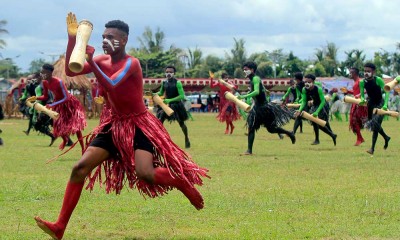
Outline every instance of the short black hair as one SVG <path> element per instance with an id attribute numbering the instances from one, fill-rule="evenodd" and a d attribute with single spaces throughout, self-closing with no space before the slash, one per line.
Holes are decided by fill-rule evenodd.
<path id="1" fill-rule="evenodd" d="M 312 79 L 312 81 L 315 81 L 316 77 L 312 74 L 308 74 L 305 76 L 303 77 L 306 78 Z"/>
<path id="2" fill-rule="evenodd" d="M 40 72 L 37 72 L 33 73 L 33 78 L 37 79 L 40 78 Z"/>
<path id="3" fill-rule="evenodd" d="M 228 74 L 224 72 L 224 73 L 221 74 L 221 78 L 223 79 L 229 77 L 229 75 Z"/>
<path id="4" fill-rule="evenodd" d="M 176 68 L 174 66 L 170 65 L 168 66 L 166 66 L 164 70 L 168 69 L 166 68 L 170 68 L 174 69 L 174 74 L 176 72 Z"/>
<path id="5" fill-rule="evenodd" d="M 358 76 L 359 74 L 359 69 L 356 67 L 351 67 L 350 70 L 354 70 L 355 71 Z"/>
<path id="6" fill-rule="evenodd" d="M 253 69 L 254 72 L 256 72 L 257 68 L 257 64 L 254 62 L 250 61 L 245 63 L 244 62 L 243 67 L 248 67 L 249 69 Z"/>
<path id="7" fill-rule="evenodd" d="M 53 72 L 54 70 L 54 66 L 50 64 L 47 63 L 45 64 L 41 67 L 45 70 L 49 70 L 47 71 Z"/>
<path id="8" fill-rule="evenodd" d="M 294 74 L 294 78 L 297 80 L 298 80 L 302 81 L 303 79 L 303 74 L 301 72 L 297 72 Z"/>
<path id="9" fill-rule="evenodd" d="M 375 71 L 376 67 L 373 63 L 369 62 L 365 64 L 364 67 L 366 67 L 370 68 Z"/>
<path id="10" fill-rule="evenodd" d="M 128 36 L 129 34 L 129 28 L 128 24 L 127 24 L 124 22 L 120 20 L 112 20 L 105 24 L 106 29 L 107 28 L 115 28 L 127 34 Z"/>

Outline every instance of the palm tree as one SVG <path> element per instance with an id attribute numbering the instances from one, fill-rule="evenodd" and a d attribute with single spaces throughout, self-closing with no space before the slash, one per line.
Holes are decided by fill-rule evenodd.
<path id="1" fill-rule="evenodd" d="M 360 50 L 356 49 L 354 51 L 354 66 L 358 68 L 358 69 L 362 69 L 363 68 L 366 57 L 366 56 L 363 51 L 364 50 Z"/>
<path id="2" fill-rule="evenodd" d="M 283 53 L 283 49 L 276 49 L 269 52 L 270 51 L 265 51 L 272 62 L 271 65 L 274 72 L 274 78 L 279 75 L 280 72 L 283 68 L 284 63 L 288 56 L 287 55 Z"/>
<path id="3" fill-rule="evenodd" d="M 320 63 L 325 69 L 326 73 L 330 76 L 335 76 L 337 69 L 338 63 L 337 59 L 337 55 L 338 49 L 334 43 L 332 43 L 328 42 L 326 46 L 325 46 L 320 49 L 316 49 L 315 55 L 317 59 L 316 63 Z"/>
<path id="4" fill-rule="evenodd" d="M 246 51 L 244 45 L 246 40 L 242 39 L 237 40 L 235 37 L 234 40 L 234 48 L 230 50 L 231 55 L 227 54 L 226 55 L 227 60 L 233 63 L 233 65 L 237 68 L 241 68 L 243 65 L 247 60 Z"/>
<path id="5" fill-rule="evenodd" d="M 323 49 L 315 49 L 316 51 L 314 54 L 317 59 L 317 62 L 322 62 L 324 59 L 324 53 Z"/>
<path id="6" fill-rule="evenodd" d="M 164 32 L 160 30 L 159 26 L 153 36 L 153 32 L 150 27 L 145 27 L 145 31 L 143 32 L 142 37 L 138 37 L 138 41 L 139 41 L 141 45 L 140 49 L 148 53 L 155 53 L 162 52 L 164 47 L 163 44 L 164 44 L 165 36 Z"/>
<path id="7" fill-rule="evenodd" d="M 330 43 L 328 42 L 326 47 L 325 50 L 326 51 L 325 56 L 326 61 L 327 65 L 325 67 L 328 71 L 330 74 L 330 76 L 335 76 L 336 74 L 336 70 L 338 65 L 337 56 L 338 49 L 334 43 Z"/>
<path id="8" fill-rule="evenodd" d="M 399 75 L 400 73 L 400 53 L 396 52 L 394 53 L 393 54 L 393 74 L 395 75 Z M 396 50 L 400 50 L 400 42 L 399 42 L 397 43 L 396 44 Z"/>
<path id="9" fill-rule="evenodd" d="M 355 67 L 359 69 L 363 69 L 363 67 L 365 60 L 366 56 L 363 51 L 364 50 L 354 49 L 353 49 L 348 52 L 345 52 L 346 56 L 346 60 L 344 61 L 344 65 L 349 68 L 351 67 Z"/>
<path id="10" fill-rule="evenodd" d="M 8 34 L 8 31 L 4 28 L 3 28 L 7 23 L 7 21 L 5 20 L 0 20 L 0 35 L 3 34 Z M 2 49 L 6 46 L 6 42 L 2 39 L 0 39 L 0 49 Z"/>

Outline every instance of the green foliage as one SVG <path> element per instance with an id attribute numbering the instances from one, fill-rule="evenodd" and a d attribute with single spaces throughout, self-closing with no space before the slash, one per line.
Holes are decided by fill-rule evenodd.
<path id="1" fill-rule="evenodd" d="M 21 75 L 19 73 L 20 69 L 13 61 L 12 59 L 7 58 L 5 59 L 0 60 L 0 77 L 7 78 L 17 78 Z"/>
<path id="2" fill-rule="evenodd" d="M 247 60 L 245 45 L 245 41 L 246 40 L 242 39 L 237 40 L 235 37 L 234 39 L 234 47 L 230 50 L 230 54 L 226 54 L 226 57 L 227 61 L 231 62 L 235 68 L 241 68 L 243 65 Z"/>
<path id="3" fill-rule="evenodd" d="M 326 74 L 324 66 L 320 63 L 316 63 L 314 67 L 311 72 L 307 72 L 313 74 L 317 77 L 322 77 L 326 76 Z"/>
<path id="4" fill-rule="evenodd" d="M 262 52 L 260 53 L 255 53 L 251 54 L 249 58 L 248 57 L 248 61 L 252 61 L 258 63 L 256 64 L 260 64 L 262 62 L 269 62 L 271 61 L 268 56 L 267 52 Z"/>
<path id="5" fill-rule="evenodd" d="M 162 52 L 164 48 L 164 42 L 165 36 L 164 32 L 162 32 L 158 26 L 157 30 L 153 35 L 153 32 L 150 27 L 146 26 L 144 32 L 142 33 L 142 37 L 138 37 L 138 41 L 140 42 L 140 50 L 141 50 L 147 53 L 155 53 Z"/>
<path id="6" fill-rule="evenodd" d="M 271 62 L 262 62 L 258 64 L 257 70 L 257 74 L 262 78 L 269 78 L 273 77 L 273 69 L 271 65 Z"/>
<path id="7" fill-rule="evenodd" d="M 41 68 L 46 62 L 46 60 L 41 58 L 38 59 L 34 60 L 30 63 L 30 65 L 29 72 L 32 73 L 36 72 L 40 72 Z"/>
<path id="8" fill-rule="evenodd" d="M 8 32 L 4 27 L 7 23 L 7 21 L 5 20 L 0 20 L 0 35 L 3 34 L 8 34 Z M 6 48 L 4 47 L 7 45 L 5 41 L 2 39 L 0 39 L 0 49 Z"/>
<path id="9" fill-rule="evenodd" d="M 245 78 L 245 76 L 242 68 L 236 68 L 234 72 L 234 78 Z"/>
<path id="10" fill-rule="evenodd" d="M 270 134 L 263 128 L 257 132 L 254 144 L 254 155 L 249 157 L 239 156 L 248 147 L 243 120 L 234 122 L 236 127 L 233 135 L 224 135 L 225 125 L 215 120 L 216 114 L 193 113 L 194 121 L 187 121 L 192 148 L 187 151 L 200 166 L 208 168 L 211 179 L 204 179 L 204 186 L 198 188 L 205 200 L 205 209 L 196 211 L 182 193 L 174 189 L 165 196 L 154 199 L 145 199 L 135 190 L 124 189 L 120 195 L 108 194 L 97 183 L 93 192 L 84 190 L 65 233 L 65 239 L 242 239 L 399 239 L 400 202 L 398 149 L 400 138 L 396 137 L 400 122 L 391 119 L 383 124 L 385 130 L 392 138 L 388 149 L 384 151 L 382 138 L 378 139 L 375 155 L 371 157 L 365 151 L 371 143 L 371 132 L 362 132 L 366 141 L 361 147 L 354 147 L 355 135 L 348 130 L 348 122 L 331 122 L 332 130 L 339 135 L 336 148 L 328 136 L 320 131 L 320 145 L 310 146 L 314 136 L 312 127 L 304 121 L 304 133 L 298 133 L 296 144 L 292 145 L 287 136 L 282 140 L 275 134 Z M 60 209 L 66 184 L 73 166 L 81 156 L 79 145 L 53 162 L 46 164 L 47 160 L 61 153 L 56 146 L 62 142 L 59 138 L 52 147 L 48 147 L 50 139 L 34 132 L 27 136 L 22 133 L 28 124 L 27 120 L 8 119 L 0 122 L 1 134 L 5 144 L 0 147 L 0 211 L 3 216 L 0 220 L 1 239 L 50 239 L 35 224 L 33 218 L 36 214 L 51 221 L 56 219 Z M 178 146 L 184 147 L 184 138 L 178 123 L 166 123 L 165 127 Z M 87 134 L 97 124 L 98 120 L 89 120 L 89 125 L 83 135 Z M 292 122 L 283 127 L 289 130 L 293 126 Z"/>
<path id="11" fill-rule="evenodd" d="M 303 72 L 305 68 L 305 64 L 296 56 L 292 53 L 294 52 L 290 52 L 286 61 L 285 66 L 286 69 L 288 73 L 290 73 L 291 76 L 294 76 L 294 73 L 299 72 Z"/>

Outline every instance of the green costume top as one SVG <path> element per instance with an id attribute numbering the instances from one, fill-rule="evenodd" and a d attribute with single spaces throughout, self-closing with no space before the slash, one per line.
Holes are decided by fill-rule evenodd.
<path id="1" fill-rule="evenodd" d="M 160 89 L 156 94 L 160 96 L 164 95 L 164 91 L 166 94 L 166 98 L 164 99 L 164 103 L 168 104 L 171 102 L 178 102 L 185 99 L 185 94 L 183 88 L 182 83 L 174 78 L 170 80 L 168 79 L 163 82 Z M 177 92 L 174 91 L 178 90 L 177 91 Z"/>
<path id="2" fill-rule="evenodd" d="M 35 89 L 36 96 L 39 97 L 43 95 L 42 91 L 43 89 L 40 83 Z M 43 101 L 37 101 L 41 104 L 43 104 Z"/>
<path id="3" fill-rule="evenodd" d="M 268 102 L 267 96 L 266 95 L 264 86 L 261 84 L 261 80 L 259 76 L 254 75 L 253 77 L 250 77 L 250 86 L 251 92 L 247 94 L 238 96 L 239 99 L 252 98 L 257 105 L 262 105 L 267 102 Z"/>
<path id="4" fill-rule="evenodd" d="M 365 89 L 369 97 L 368 101 L 375 105 L 380 103 L 382 99 L 382 93 L 386 94 L 385 95 L 384 100 L 384 104 L 382 107 L 383 110 L 387 110 L 388 103 L 389 99 L 389 93 L 384 91 L 383 92 L 384 86 L 385 84 L 383 79 L 375 76 L 374 78 L 370 80 L 364 79 L 359 82 L 360 89 L 361 99 L 360 105 L 365 105 L 365 100 L 364 91 Z"/>
<path id="5" fill-rule="evenodd" d="M 303 88 L 302 93 L 301 105 L 299 109 L 300 113 L 304 109 L 307 103 L 307 96 L 308 94 L 313 101 L 313 105 L 318 107 L 316 111 L 314 111 L 312 115 L 315 117 L 317 117 L 319 113 L 323 108 L 324 107 L 326 102 L 322 88 L 319 87 L 315 85 L 314 86 L 311 90 L 307 90 L 306 88 Z"/>
<path id="6" fill-rule="evenodd" d="M 298 92 L 300 95 L 300 92 L 296 87 L 292 88 L 294 87 L 289 87 L 286 92 L 284 96 L 283 96 L 281 100 L 284 101 L 288 98 L 291 93 L 293 95 L 293 99 L 294 103 L 296 103 L 299 95 L 298 96 Z"/>

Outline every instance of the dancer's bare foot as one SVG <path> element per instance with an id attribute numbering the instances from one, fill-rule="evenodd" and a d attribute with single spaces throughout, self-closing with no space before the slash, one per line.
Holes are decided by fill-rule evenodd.
<path id="1" fill-rule="evenodd" d="M 37 224 L 40 228 L 54 239 L 58 240 L 62 239 L 64 232 L 65 229 L 59 230 L 57 230 L 55 226 L 51 223 L 41 219 L 39 216 L 34 217 L 34 218 Z"/>

